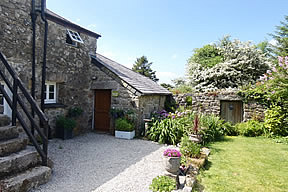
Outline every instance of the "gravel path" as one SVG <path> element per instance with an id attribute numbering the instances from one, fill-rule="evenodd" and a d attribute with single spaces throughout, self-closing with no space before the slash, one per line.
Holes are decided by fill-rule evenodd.
<path id="1" fill-rule="evenodd" d="M 49 144 L 49 155 L 54 163 L 53 173 L 51 181 L 35 190 L 33 192 L 119 192 L 145 192 L 149 191 L 149 186 L 153 178 L 159 175 L 163 175 L 164 171 L 162 156 L 163 152 L 166 147 L 153 142 L 138 139 L 128 140 L 118 139 L 113 136 L 103 134 L 89 133 L 84 135 L 76 137 L 71 140 L 67 140 L 53 139 Z"/>

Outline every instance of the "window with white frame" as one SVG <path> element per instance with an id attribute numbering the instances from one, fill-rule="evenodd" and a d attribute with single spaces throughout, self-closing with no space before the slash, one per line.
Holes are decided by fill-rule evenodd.
<path id="1" fill-rule="evenodd" d="M 57 88 L 56 90 L 56 82 L 46 82 L 45 85 L 45 98 L 44 103 L 56 103 L 56 94 L 57 96 L 56 92 Z"/>
<path id="2" fill-rule="evenodd" d="M 78 32 L 77 32 L 67 29 L 66 39 L 66 43 L 69 44 L 76 46 L 77 46 L 77 43 L 84 43 Z"/>

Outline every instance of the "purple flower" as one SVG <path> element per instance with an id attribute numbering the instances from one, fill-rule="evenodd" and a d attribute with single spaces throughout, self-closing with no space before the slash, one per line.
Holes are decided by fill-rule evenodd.
<path id="1" fill-rule="evenodd" d="M 283 57 L 279 56 L 278 55 L 278 60 L 279 64 L 283 62 Z M 286 56 L 285 58 L 285 63 L 286 61 Z"/>

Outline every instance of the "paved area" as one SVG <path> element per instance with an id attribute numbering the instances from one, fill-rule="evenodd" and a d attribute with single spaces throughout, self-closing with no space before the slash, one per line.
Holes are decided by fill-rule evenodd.
<path id="1" fill-rule="evenodd" d="M 118 139 L 113 136 L 103 134 L 89 133 L 84 135 L 76 137 L 71 140 L 67 140 L 53 139 L 49 144 L 49 156 L 54 162 L 53 174 L 50 182 L 37 188 L 34 192 L 106 192 L 145 192 L 149 191 L 149 186 L 153 178 L 164 173 L 163 161 L 162 156 L 163 152 L 166 147 L 158 144 L 154 142 L 137 139 L 129 140 Z"/>

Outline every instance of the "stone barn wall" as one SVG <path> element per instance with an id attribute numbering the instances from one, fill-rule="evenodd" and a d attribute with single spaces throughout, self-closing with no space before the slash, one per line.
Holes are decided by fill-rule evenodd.
<path id="1" fill-rule="evenodd" d="M 85 44 L 79 44 L 76 47 L 66 43 L 66 32 L 67 28 L 61 25 L 55 23 L 48 20 L 48 31 L 46 81 L 55 82 L 57 89 L 57 105 L 48 104 L 44 112 L 48 115 L 50 127 L 55 128 L 55 120 L 56 116 L 66 113 L 68 108 L 77 106 L 82 108 L 84 111 L 81 125 L 80 132 L 84 132 L 91 129 L 93 109 L 93 92 L 90 88 L 91 77 L 93 73 L 91 70 L 91 61 L 89 53 L 95 53 L 97 39 L 81 33 L 80 35 Z M 32 25 L 30 13 L 31 11 L 31 0 L 0 0 L 0 50 L 6 57 L 9 63 L 16 71 L 29 92 L 31 88 L 32 64 Z M 44 29 L 44 24 L 38 14 L 36 28 L 36 99 L 40 105 L 41 83 L 41 73 Z"/>
<path id="2" fill-rule="evenodd" d="M 191 108 L 192 111 L 205 113 L 207 114 L 211 114 L 220 115 L 220 101 L 242 101 L 242 98 L 238 96 L 236 92 L 226 91 L 222 91 L 220 92 L 196 93 L 190 93 L 184 94 L 174 95 L 174 98 L 179 106 L 181 106 L 188 107 L 187 103 L 186 102 L 187 97 L 192 97 L 192 105 L 188 108 Z M 264 107 L 254 102 L 250 102 L 248 103 L 243 103 L 243 121 L 246 121 L 254 118 L 262 120 L 264 119 Z"/>

